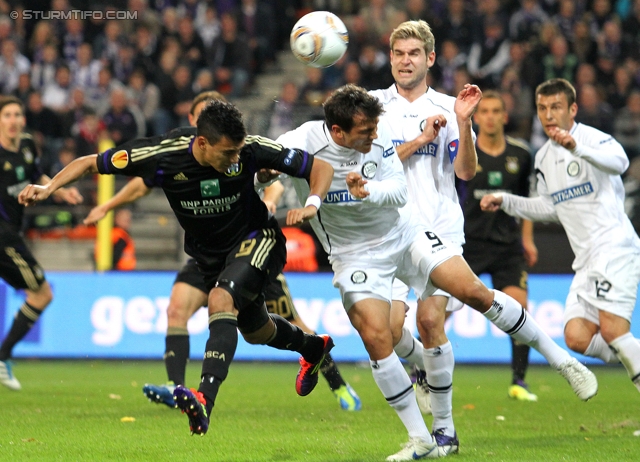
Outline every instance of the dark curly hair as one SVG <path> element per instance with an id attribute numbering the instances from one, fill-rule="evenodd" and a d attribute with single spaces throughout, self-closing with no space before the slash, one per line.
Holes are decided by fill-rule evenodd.
<path id="1" fill-rule="evenodd" d="M 323 105 L 326 123 L 329 127 L 337 125 L 346 132 L 350 131 L 354 125 L 354 117 L 358 115 L 363 115 L 366 119 L 373 120 L 379 117 L 384 111 L 383 107 L 377 98 L 369 94 L 364 88 L 352 84 L 348 84 L 339 88 L 330 95 Z"/>
<path id="2" fill-rule="evenodd" d="M 241 112 L 231 103 L 219 100 L 212 100 L 206 104 L 199 116 L 197 122 L 197 135 L 205 137 L 211 145 L 219 142 L 221 138 L 226 137 L 231 141 L 235 143 L 239 143 L 243 141 L 246 136 L 246 129 L 244 125 Z"/>

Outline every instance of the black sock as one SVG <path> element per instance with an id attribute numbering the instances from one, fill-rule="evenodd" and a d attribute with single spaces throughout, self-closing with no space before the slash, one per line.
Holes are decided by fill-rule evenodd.
<path id="1" fill-rule="evenodd" d="M 190 353 L 190 341 L 188 331 L 184 329 L 169 328 L 167 334 L 165 341 L 165 353 L 163 358 L 165 363 L 168 379 L 176 385 L 185 385 L 186 366 Z M 177 331 L 183 331 L 180 333 Z"/>
<path id="2" fill-rule="evenodd" d="M 209 324 L 210 334 L 206 344 L 201 376 L 202 380 L 198 390 L 203 393 L 207 403 L 206 405 L 208 414 L 213 407 L 218 391 L 220 385 L 227 377 L 230 364 L 233 359 L 238 344 L 237 319 L 232 313 L 216 313 L 210 317 Z"/>
<path id="3" fill-rule="evenodd" d="M 528 345 L 520 343 L 511 338 L 512 350 L 512 359 L 511 366 L 513 374 L 513 384 L 518 380 L 524 381 L 529 361 L 529 354 L 530 348 Z"/>
<path id="4" fill-rule="evenodd" d="M 25 301 L 16 314 L 11 328 L 0 348 L 0 360 L 6 360 L 10 358 L 13 348 L 19 341 L 23 339 L 38 319 L 43 310 L 36 309 Z"/>
<path id="5" fill-rule="evenodd" d="M 336 390 L 342 386 L 346 385 L 346 383 L 342 377 L 337 367 L 330 354 L 327 354 L 324 359 L 321 366 L 320 370 L 323 375 L 327 381 L 332 391 Z"/>
<path id="6" fill-rule="evenodd" d="M 266 345 L 277 349 L 295 351 L 301 354 L 307 362 L 314 363 L 320 360 L 323 343 L 323 339 L 315 335 L 311 335 L 307 334 L 298 327 L 292 324 L 281 316 L 269 313 L 269 317 L 273 320 L 276 325 L 276 332 L 273 338 Z"/>

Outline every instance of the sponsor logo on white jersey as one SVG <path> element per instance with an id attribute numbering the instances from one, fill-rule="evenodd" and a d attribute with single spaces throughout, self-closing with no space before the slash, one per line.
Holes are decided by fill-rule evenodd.
<path id="1" fill-rule="evenodd" d="M 594 189 L 590 181 L 586 183 L 568 188 L 551 194 L 552 199 L 554 204 L 557 204 L 569 200 L 594 193 Z"/>
<path id="2" fill-rule="evenodd" d="M 327 204 L 331 204 L 353 202 L 358 202 L 362 200 L 351 195 L 348 190 L 342 190 L 340 191 L 329 191 L 326 197 L 323 202 Z"/>

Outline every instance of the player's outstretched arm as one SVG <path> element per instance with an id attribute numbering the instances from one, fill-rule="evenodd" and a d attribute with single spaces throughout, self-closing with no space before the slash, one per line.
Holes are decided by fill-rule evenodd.
<path id="1" fill-rule="evenodd" d="M 53 195 L 57 198 L 66 202 L 72 205 L 76 205 L 83 202 L 83 198 L 77 188 L 73 187 L 67 188 L 61 188 L 56 191 Z M 39 185 L 44 185 L 52 180 L 48 176 L 43 174 L 40 178 L 38 182 Z"/>
<path id="2" fill-rule="evenodd" d="M 277 181 L 272 184 L 264 189 L 263 201 L 272 215 L 276 213 L 277 205 L 281 198 L 284 192 L 284 187 L 280 181 Z"/>
<path id="3" fill-rule="evenodd" d="M 122 205 L 130 203 L 148 194 L 152 189 L 146 186 L 142 178 L 136 177 L 131 180 L 110 199 L 104 203 L 93 208 L 82 222 L 86 225 L 94 224 L 105 217 L 108 212 Z"/>
<path id="4" fill-rule="evenodd" d="M 317 212 L 329 189 L 333 178 L 334 170 L 330 164 L 318 158 L 314 158 L 312 168 L 309 177 L 310 192 L 304 208 L 288 210 L 286 224 L 289 226 L 298 225 L 317 216 Z"/>
<path id="5" fill-rule="evenodd" d="M 90 173 L 97 173 L 98 171 L 96 160 L 98 154 L 93 154 L 76 159 L 59 172 L 56 176 L 44 185 L 28 184 L 20 193 L 18 197 L 19 203 L 26 206 L 33 205 L 38 202 L 46 199 L 52 194 L 64 186 L 76 180 L 85 174 Z"/>
<path id="6" fill-rule="evenodd" d="M 472 133 L 472 122 L 471 118 L 482 98 L 482 91 L 475 85 L 466 84 L 457 96 L 454 105 L 454 111 L 456 115 L 456 119 L 459 129 L 459 142 L 458 153 L 454 162 L 454 170 L 457 177 L 465 181 L 471 180 L 475 176 L 477 167 L 477 155 Z"/>
<path id="7" fill-rule="evenodd" d="M 495 212 L 499 210 L 502 204 L 503 200 L 502 194 L 488 194 L 483 196 L 480 202 L 480 206 L 482 211 L 491 212 Z"/>
<path id="8" fill-rule="evenodd" d="M 422 133 L 414 139 L 403 143 L 395 147 L 398 157 L 403 161 L 411 156 L 420 148 L 430 143 L 438 136 L 440 129 L 447 125 L 447 118 L 442 114 L 438 114 L 425 119 L 424 126 Z"/>

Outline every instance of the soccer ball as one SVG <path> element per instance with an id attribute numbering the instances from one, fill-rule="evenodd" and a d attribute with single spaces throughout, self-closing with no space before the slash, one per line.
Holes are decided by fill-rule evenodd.
<path id="1" fill-rule="evenodd" d="M 344 55 L 348 44 L 348 32 L 343 22 L 335 14 L 325 11 L 317 11 L 306 14 L 294 25 L 290 35 L 290 46 L 295 57 L 306 65 L 314 67 L 330 67 Z"/>

